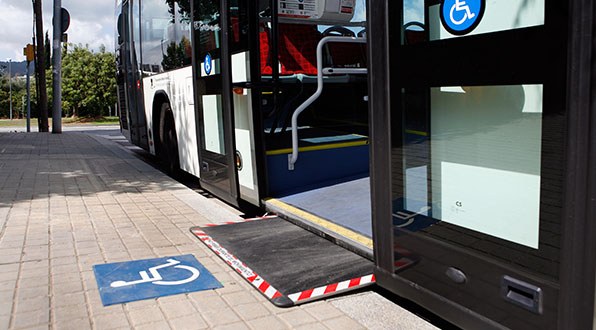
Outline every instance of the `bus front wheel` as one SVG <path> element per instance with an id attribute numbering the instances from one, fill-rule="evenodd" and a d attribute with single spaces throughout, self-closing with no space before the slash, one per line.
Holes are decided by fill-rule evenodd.
<path id="1" fill-rule="evenodd" d="M 159 152 L 158 154 L 169 175 L 176 175 L 179 173 L 180 165 L 179 159 L 177 138 L 175 124 L 173 114 L 170 106 L 167 102 L 161 105 L 160 118 L 160 133 L 159 135 L 160 139 Z"/>

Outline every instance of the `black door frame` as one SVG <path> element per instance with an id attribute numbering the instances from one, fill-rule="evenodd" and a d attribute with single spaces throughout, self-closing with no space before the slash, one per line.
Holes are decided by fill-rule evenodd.
<path id="1" fill-rule="evenodd" d="M 125 57 L 126 53 L 125 40 L 126 35 L 125 29 L 127 25 L 125 18 L 128 18 L 128 13 L 124 13 L 124 4 L 128 2 L 125 0 L 117 6 L 117 11 L 115 43 L 115 53 L 116 75 L 117 95 L 117 99 L 119 107 L 119 118 L 121 130 L 126 130 L 127 132 L 130 128 L 128 117 L 129 114 L 126 88 Z M 130 132 L 126 138 L 130 139 Z"/>
<path id="2" fill-rule="evenodd" d="M 133 127 L 137 135 L 137 145 L 148 151 L 149 149 L 149 144 L 147 128 L 147 122 L 145 110 L 143 90 L 143 84 L 140 67 L 142 60 L 142 44 L 135 43 L 136 38 L 141 41 L 141 0 L 129 0 L 130 6 L 130 18 L 132 23 L 130 26 L 130 34 L 131 38 L 130 42 L 131 48 L 129 52 L 132 74 L 131 91 L 135 106 L 135 118 Z M 135 29 L 139 35 L 135 37 Z M 136 14 L 134 13 L 135 7 L 138 11 Z M 139 21 L 135 21 L 135 17 L 139 19 Z"/>
<path id="3" fill-rule="evenodd" d="M 121 43 L 117 40 L 117 47 L 120 54 L 120 61 L 119 65 L 123 72 L 119 79 L 122 79 L 125 96 L 127 119 L 127 124 L 131 142 L 136 145 L 148 151 L 149 147 L 145 114 L 143 103 L 142 83 L 139 71 L 139 64 L 141 59 L 137 57 L 137 52 L 134 48 L 142 46 L 135 44 L 135 25 L 139 26 L 140 22 L 135 21 L 135 4 L 137 4 L 137 9 L 140 11 L 140 0 L 124 0 L 119 8 L 121 15 L 126 15 L 125 30 L 119 32 L 123 32 L 123 42 Z M 136 16 L 141 17 L 139 11 Z M 140 47 L 138 52 L 140 55 Z"/>
<path id="4" fill-rule="evenodd" d="M 594 42 L 596 34 L 596 7 L 591 0 L 569 0 L 568 62 L 567 69 L 567 107 L 568 119 L 567 154 L 564 191 L 565 204 L 562 231 L 562 245 L 558 329 L 589 329 L 593 328 L 596 272 L 596 214 L 596 83 L 596 47 Z M 392 291 L 422 305 L 443 318 L 467 327 L 499 328 L 499 325 L 452 302 L 432 292 L 423 289 L 393 274 L 393 238 L 391 224 L 382 219 L 391 219 L 391 186 L 386 182 L 391 182 L 391 142 L 390 111 L 391 107 L 390 80 L 389 34 L 394 30 L 390 25 L 388 0 L 369 0 L 367 4 L 367 20 L 369 24 L 369 111 L 371 118 L 371 186 L 374 248 L 377 282 Z"/>
<path id="5" fill-rule="evenodd" d="M 118 62 L 117 83 L 122 85 L 124 96 L 124 113 L 126 120 L 126 129 L 128 132 L 128 139 L 134 144 L 138 144 L 138 133 L 135 133 L 136 129 L 135 121 L 136 123 L 136 103 L 132 98 L 131 87 L 132 63 L 131 56 L 133 39 L 132 34 L 133 29 L 131 25 L 132 21 L 132 2 L 128 0 L 123 0 L 119 8 L 120 14 L 117 25 L 118 24 L 116 46 L 118 54 Z"/>
<path id="6" fill-rule="evenodd" d="M 594 321 L 594 306 L 596 271 L 596 186 L 596 22 L 596 6 L 592 0 L 570 0 L 569 20 L 570 24 L 568 53 L 569 58 L 568 71 L 568 108 L 569 118 L 568 129 L 569 133 L 568 140 L 565 223 L 563 230 L 563 252 L 561 270 L 561 288 L 559 329 L 592 329 Z"/>

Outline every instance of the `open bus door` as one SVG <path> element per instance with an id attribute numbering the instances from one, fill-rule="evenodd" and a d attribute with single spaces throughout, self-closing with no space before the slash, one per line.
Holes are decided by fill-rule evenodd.
<path id="1" fill-rule="evenodd" d="M 118 99 L 120 120 L 122 132 L 132 143 L 141 147 L 146 150 L 149 150 L 145 113 L 142 106 L 142 93 L 138 58 L 137 57 L 138 52 L 134 40 L 135 33 L 140 34 L 137 28 L 139 23 L 137 19 L 139 16 L 139 2 L 124 1 L 121 6 L 117 6 L 117 27 L 116 52 Z"/>
<path id="2" fill-rule="evenodd" d="M 353 160 L 368 172 L 368 159 L 365 138 L 329 128 L 330 116 L 355 110 L 344 105 L 358 98 L 360 109 L 366 114 L 366 103 L 359 96 L 345 97 L 352 78 L 344 75 L 326 79 L 328 84 L 319 104 L 310 108 L 328 120 L 303 116 L 300 138 L 312 141 L 309 145 L 315 156 L 303 154 L 294 171 L 288 170 L 288 159 L 292 144 L 289 117 L 317 88 L 317 74 L 314 57 L 317 43 L 322 37 L 318 20 L 292 17 L 282 22 L 276 14 L 278 0 L 209 0 L 193 2 L 193 33 L 195 88 L 197 111 L 201 180 L 207 190 L 232 203 L 248 202 L 256 205 L 289 191 L 308 190 L 312 183 L 345 177 L 346 167 L 333 166 Z M 228 252 L 215 251 L 221 258 L 237 261 L 228 263 L 275 305 L 287 307 L 370 285 L 374 282 L 371 261 L 344 248 L 330 239 L 318 236 L 273 215 L 229 225 L 191 228 L 192 232 L 211 248 L 219 246 Z M 360 155 L 350 155 L 344 139 L 359 147 Z M 366 91 L 366 77 L 358 77 L 359 86 Z M 279 215 L 290 216 L 285 211 Z M 340 126 L 336 119 L 334 127 Z"/>
<path id="3" fill-rule="evenodd" d="M 356 250 L 372 258 L 369 182 L 367 82 L 364 2 L 360 1 L 318 0 L 305 7 L 292 1 L 266 0 L 194 0 L 193 5 L 193 61 L 200 163 L 200 179 L 205 188 L 217 196 L 235 205 L 245 202 L 260 206 L 311 227 L 314 222 L 333 228 L 328 233 L 341 240 L 345 237 L 358 246 Z M 298 209 L 311 213 L 314 217 L 295 216 Z"/>
<path id="4" fill-rule="evenodd" d="M 587 168 L 588 122 L 590 81 L 577 79 L 579 72 L 590 72 L 586 50 L 594 45 L 588 29 L 593 29 L 593 5 L 582 1 L 495 1 L 447 0 L 393 1 L 371 1 L 370 13 L 371 23 L 371 105 L 373 109 L 373 220 L 375 235 L 376 277 L 380 285 L 425 307 L 463 328 L 492 329 L 587 329 L 593 327 L 593 232 L 586 233 L 594 219 L 587 206 L 594 183 Z M 585 133 L 577 134 L 579 126 Z"/>
<path id="5" fill-rule="evenodd" d="M 129 4 L 127 0 L 123 5 L 120 1 L 116 9 L 117 20 L 116 41 L 116 58 L 118 101 L 119 112 L 121 129 L 124 135 L 130 140 L 130 134 L 127 90 L 126 75 L 129 65 L 127 65 L 127 50 L 130 43 L 129 22 Z"/>
<path id="6" fill-rule="evenodd" d="M 258 36 L 260 54 L 260 84 L 271 88 L 261 90 L 259 101 L 265 154 L 263 158 L 266 168 L 266 191 L 262 194 L 266 209 L 302 226 L 327 235 L 343 245 L 372 259 L 369 175 L 369 166 L 366 39 L 364 1 L 317 0 L 313 1 L 281 0 L 276 1 L 260 0 Z"/>
<path id="7" fill-rule="evenodd" d="M 232 204 L 238 205 L 238 177 L 234 164 L 235 160 L 234 125 L 233 106 L 231 101 L 230 52 L 228 41 L 229 35 L 228 25 L 223 22 L 228 22 L 229 9 L 225 0 L 192 0 L 193 25 L 193 70 L 195 86 L 195 102 L 197 110 L 200 171 L 201 184 L 215 195 Z"/>

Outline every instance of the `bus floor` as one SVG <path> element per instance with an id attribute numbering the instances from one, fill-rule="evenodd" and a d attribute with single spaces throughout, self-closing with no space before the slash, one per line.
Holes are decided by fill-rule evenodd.
<path id="1" fill-rule="evenodd" d="M 368 258 L 372 258 L 372 223 L 370 197 L 370 181 L 369 177 L 358 179 L 312 190 L 265 201 L 266 208 L 282 217 L 308 229 L 324 236 L 347 248 Z"/>

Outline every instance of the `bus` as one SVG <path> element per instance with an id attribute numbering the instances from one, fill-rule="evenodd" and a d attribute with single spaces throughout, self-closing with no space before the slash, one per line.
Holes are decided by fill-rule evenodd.
<path id="1" fill-rule="evenodd" d="M 596 20 L 593 0 L 368 0 L 264 0 L 116 0 L 118 24 L 116 39 L 118 91 L 122 132 L 132 142 L 160 158 L 171 172 L 182 171 L 195 175 L 206 190 L 234 206 L 253 205 L 269 210 L 374 261 L 375 283 L 427 309 L 459 327 L 477 329 L 593 329 L 595 322 L 596 230 L 594 226 L 596 183 L 594 100 L 594 44 Z M 307 293 L 328 291 L 323 286 Z"/>
<path id="2" fill-rule="evenodd" d="M 253 205 L 282 215 L 305 226 L 315 227 L 346 242 L 347 246 L 372 259 L 372 230 L 370 208 L 368 105 L 365 4 L 363 0 L 193 0 L 117 0 L 116 5 L 117 26 L 116 35 L 117 78 L 122 132 L 129 141 L 159 158 L 170 172 L 183 171 L 197 177 L 205 190 L 234 206 Z"/>

